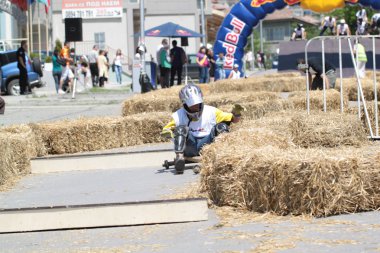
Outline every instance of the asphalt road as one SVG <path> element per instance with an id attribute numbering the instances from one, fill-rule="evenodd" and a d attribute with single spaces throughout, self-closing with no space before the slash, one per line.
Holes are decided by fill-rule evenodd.
<path id="1" fill-rule="evenodd" d="M 29 252 L 176 252 L 343 252 L 380 252 L 380 212 L 370 212 L 315 219 L 299 217 L 280 217 L 268 214 L 227 212 L 225 208 L 209 209 L 209 220 L 205 222 L 142 226 L 38 232 L 15 234 L 0 234 L 0 248 L 2 253 Z M 67 172 L 39 175 L 29 175 L 20 180 L 11 190 L 0 193 L 0 208 L 20 207 L 61 204 L 80 204 L 135 200 L 162 199 L 175 194 L 188 184 L 197 182 L 200 178 L 189 170 L 183 175 L 175 175 L 169 171 L 161 172 L 158 164 L 156 168 L 148 167 L 129 170 L 111 170 Z M 121 105 L 123 100 L 129 97 L 130 93 L 117 91 L 106 94 L 88 94 L 80 95 L 74 100 L 67 98 L 60 98 L 50 92 L 43 96 L 15 97 L 4 97 L 7 104 L 6 114 L 0 117 L 0 125 L 5 125 L 34 122 L 48 121 L 85 116 L 121 115 Z M 145 150 L 145 146 L 138 149 Z"/>

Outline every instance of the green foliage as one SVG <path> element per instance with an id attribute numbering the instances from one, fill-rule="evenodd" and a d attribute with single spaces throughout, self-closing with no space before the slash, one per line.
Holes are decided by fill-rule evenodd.
<path id="1" fill-rule="evenodd" d="M 55 44 L 55 50 L 61 51 L 62 47 L 63 47 L 62 42 L 58 39 L 56 39 Z"/>
<path id="2" fill-rule="evenodd" d="M 52 61 L 52 57 L 51 56 L 47 56 L 45 60 L 45 63 L 51 63 Z"/>
<path id="3" fill-rule="evenodd" d="M 358 5 L 348 5 L 344 8 L 336 10 L 326 15 L 331 15 L 336 17 L 338 23 L 339 21 L 339 20 L 343 18 L 350 27 L 350 28 L 353 34 L 356 28 L 356 12 L 360 10 L 362 6 Z M 368 20 L 370 20 L 370 19 L 375 12 L 372 8 L 365 8 L 365 9 L 367 13 Z"/>
<path id="4" fill-rule="evenodd" d="M 33 52 L 31 53 L 30 54 L 30 59 L 32 59 L 39 58 L 39 54 L 37 53 Z"/>

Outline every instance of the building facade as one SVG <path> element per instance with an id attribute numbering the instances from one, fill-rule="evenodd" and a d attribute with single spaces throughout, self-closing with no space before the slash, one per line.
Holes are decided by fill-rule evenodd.
<path id="1" fill-rule="evenodd" d="M 102 48 L 108 48 L 111 61 L 117 49 L 121 49 L 124 54 L 129 65 L 131 65 L 135 54 L 135 50 L 139 43 L 140 21 L 140 17 L 139 0 L 56 0 L 52 2 L 52 23 L 53 29 L 52 33 L 53 41 L 57 39 L 65 41 L 65 30 L 64 19 L 72 17 L 83 17 L 83 42 L 76 43 L 76 46 L 78 54 L 87 54 L 95 43 Z M 173 22 L 198 32 L 200 31 L 200 17 L 199 0 L 195 1 L 161 0 L 145 0 L 145 30 L 149 29 L 167 22 Z M 154 58 L 156 57 L 156 49 L 163 38 L 146 37 L 145 41 L 148 53 Z M 188 53 L 195 53 L 200 43 L 199 39 L 189 39 Z M 210 0 L 205 0 L 206 6 L 206 10 L 211 4 Z"/>
<path id="2" fill-rule="evenodd" d="M 17 46 L 15 41 L 19 41 L 17 40 L 26 37 L 26 15 L 22 12 L 8 0 L 0 0 L 0 41 L 5 42 L 11 49 Z"/>

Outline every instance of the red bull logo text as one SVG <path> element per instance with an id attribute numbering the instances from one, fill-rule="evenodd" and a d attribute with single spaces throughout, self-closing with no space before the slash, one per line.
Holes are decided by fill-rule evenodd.
<path id="1" fill-rule="evenodd" d="M 251 6 L 254 7 L 259 7 L 267 3 L 272 3 L 278 1 L 276 0 L 254 0 L 251 2 Z"/>
<path id="2" fill-rule="evenodd" d="M 227 33 L 225 37 L 225 41 L 229 43 L 223 43 L 223 47 L 226 49 L 225 62 L 224 68 L 227 69 L 232 69 L 234 64 L 234 57 L 236 50 L 236 45 L 237 45 L 239 41 L 240 35 L 245 27 L 246 25 L 245 23 L 237 18 L 233 18 L 230 23 L 232 27 L 232 32 Z"/>
<path id="3" fill-rule="evenodd" d="M 189 36 L 192 34 L 184 30 L 176 30 L 176 33 L 183 36 Z"/>
<path id="4" fill-rule="evenodd" d="M 154 30 L 150 32 L 146 35 L 152 36 L 155 36 L 160 34 L 160 30 Z"/>
<path id="5" fill-rule="evenodd" d="M 294 5 L 299 3 L 303 0 L 285 0 L 284 2 L 288 4 L 289 5 Z"/>

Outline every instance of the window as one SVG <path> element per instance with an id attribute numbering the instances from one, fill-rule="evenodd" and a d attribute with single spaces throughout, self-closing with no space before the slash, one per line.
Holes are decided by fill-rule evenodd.
<path id="1" fill-rule="evenodd" d="M 279 41 L 284 40 L 285 34 L 285 28 L 283 27 L 267 27 L 265 28 L 264 29 L 264 37 L 266 41 Z"/>
<path id="2" fill-rule="evenodd" d="M 95 33 L 94 36 L 95 34 L 95 44 L 98 45 L 99 49 L 104 49 L 105 47 L 105 33 L 103 32 L 99 33 Z"/>

